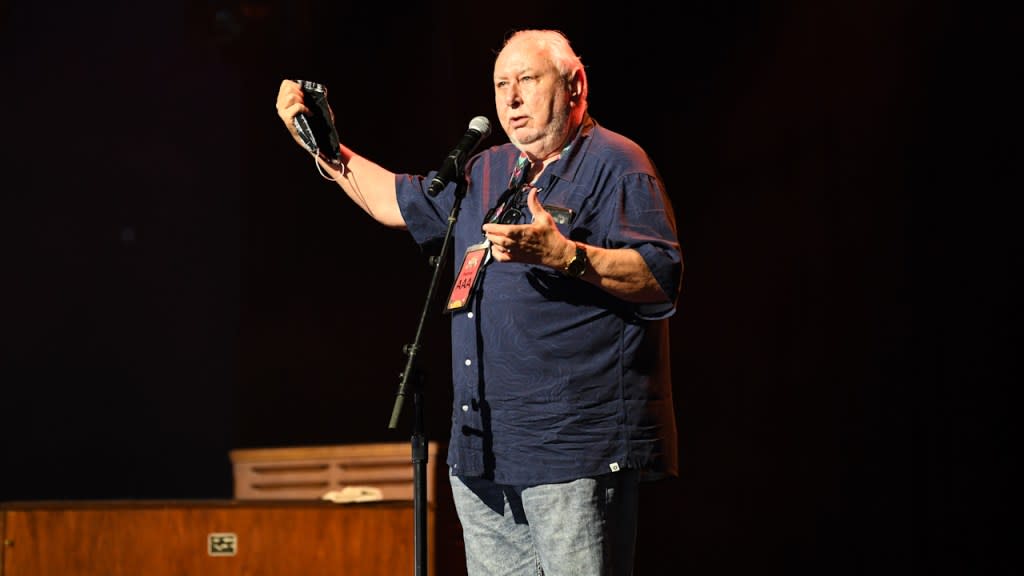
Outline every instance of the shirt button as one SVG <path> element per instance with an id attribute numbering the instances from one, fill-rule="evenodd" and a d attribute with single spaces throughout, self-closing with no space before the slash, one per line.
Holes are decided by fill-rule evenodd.
<path id="1" fill-rule="evenodd" d="M 467 314 L 467 318 L 472 318 L 474 317 L 474 313 L 472 312 L 468 312 Z"/>
<path id="2" fill-rule="evenodd" d="M 461 408 L 463 412 L 468 412 L 469 410 L 469 406 L 467 405 L 462 405 Z"/>
<path id="3" fill-rule="evenodd" d="M 464 364 L 467 366 L 471 366 L 472 362 L 470 358 L 469 360 L 468 358 L 464 360 Z"/>

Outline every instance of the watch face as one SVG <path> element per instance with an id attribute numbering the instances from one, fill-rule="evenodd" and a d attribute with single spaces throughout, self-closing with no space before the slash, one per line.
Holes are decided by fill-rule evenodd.
<path id="1" fill-rule="evenodd" d="M 576 278 L 581 277 L 585 272 L 588 260 L 585 249 L 583 247 L 577 246 L 576 255 L 569 263 L 566 268 L 567 275 Z"/>

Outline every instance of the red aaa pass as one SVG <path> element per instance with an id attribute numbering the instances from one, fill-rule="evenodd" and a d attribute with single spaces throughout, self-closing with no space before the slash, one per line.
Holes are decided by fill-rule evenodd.
<path id="1" fill-rule="evenodd" d="M 447 312 L 453 312 L 467 307 L 472 298 L 480 271 L 485 264 L 490 255 L 490 244 L 487 240 L 483 242 L 468 247 L 458 274 L 452 287 L 445 310 Z"/>

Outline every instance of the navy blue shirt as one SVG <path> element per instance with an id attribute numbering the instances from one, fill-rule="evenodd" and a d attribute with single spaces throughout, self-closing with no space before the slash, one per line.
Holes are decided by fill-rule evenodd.
<path id="1" fill-rule="evenodd" d="M 575 219 L 558 227 L 569 238 L 605 248 L 632 248 L 640 252 L 667 297 L 665 305 L 645 306 L 627 303 L 580 279 L 571 279 L 550 268 L 520 263 L 490 261 L 480 273 L 478 288 L 468 307 L 452 314 L 453 413 L 447 463 L 456 475 L 489 477 L 498 483 L 520 485 L 562 482 L 632 468 L 658 475 L 677 473 L 676 429 L 672 399 L 667 318 L 674 313 L 682 275 L 682 257 L 672 209 L 653 163 L 637 144 L 588 120 L 567 154 L 547 167 L 536 184 L 542 204 L 572 209 Z M 454 232 L 455 274 L 467 247 L 482 241 L 481 221 L 508 185 L 519 151 L 510 142 L 481 151 L 467 162 L 467 188 Z M 432 199 L 426 193 L 432 174 L 396 176 L 399 205 L 410 233 L 420 245 L 434 243 L 445 235 L 454 198 L 454 184 Z"/>

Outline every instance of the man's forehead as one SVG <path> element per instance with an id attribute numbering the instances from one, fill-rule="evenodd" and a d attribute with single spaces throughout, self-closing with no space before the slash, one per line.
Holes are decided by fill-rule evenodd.
<path id="1" fill-rule="evenodd" d="M 509 54 L 507 58 L 499 57 L 495 64 L 495 76 L 508 75 L 515 75 L 527 72 L 542 73 L 554 68 L 553 64 L 547 60 L 539 53 L 535 52 L 523 53 Z"/>

